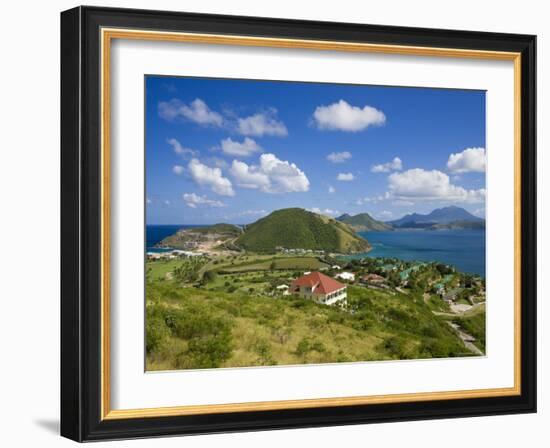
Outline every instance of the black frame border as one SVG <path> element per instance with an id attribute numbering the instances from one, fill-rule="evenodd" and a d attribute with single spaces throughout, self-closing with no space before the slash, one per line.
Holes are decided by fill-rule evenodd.
<path id="1" fill-rule="evenodd" d="M 326 22 L 94 7 L 77 7 L 61 14 L 61 435 L 79 442 L 99 440 L 326 426 L 536 412 L 536 269 L 536 36 L 525 35 Z M 102 27 L 317 40 L 513 52 L 521 53 L 521 373 L 521 395 L 497 397 L 331 407 L 112 420 L 101 420 L 101 270 L 101 177 L 100 121 L 101 85 L 100 31 Z"/>

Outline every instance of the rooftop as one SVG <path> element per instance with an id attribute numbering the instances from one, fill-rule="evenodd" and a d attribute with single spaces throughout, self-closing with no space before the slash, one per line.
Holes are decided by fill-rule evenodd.
<path id="1" fill-rule="evenodd" d="M 326 275 L 319 272 L 313 272 L 296 279 L 292 282 L 292 287 L 300 286 L 315 287 L 315 293 L 328 294 L 345 287 L 345 285 L 330 277 Z"/>

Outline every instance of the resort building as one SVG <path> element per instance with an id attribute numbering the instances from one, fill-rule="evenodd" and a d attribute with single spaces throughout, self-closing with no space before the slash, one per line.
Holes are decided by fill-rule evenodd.
<path id="1" fill-rule="evenodd" d="M 378 285 L 385 283 L 386 279 L 383 277 L 377 274 L 373 273 L 368 274 L 361 277 L 361 282 L 366 283 Z"/>
<path id="2" fill-rule="evenodd" d="M 342 272 L 338 274 L 337 273 L 336 277 L 347 281 L 355 281 L 355 274 L 350 272 Z"/>
<path id="3" fill-rule="evenodd" d="M 319 272 L 313 272 L 296 279 L 291 283 L 290 292 L 304 298 L 312 299 L 318 303 L 329 305 L 337 304 L 337 302 L 344 303 L 347 297 L 346 286 L 332 278 Z"/>

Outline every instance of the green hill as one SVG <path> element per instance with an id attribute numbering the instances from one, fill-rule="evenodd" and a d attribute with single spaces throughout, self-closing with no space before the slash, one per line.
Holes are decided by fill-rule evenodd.
<path id="1" fill-rule="evenodd" d="M 235 240 L 235 245 L 249 251 L 256 252 L 274 252 L 278 246 L 288 249 L 297 249 L 320 250 L 341 253 L 367 252 L 371 247 L 368 241 L 356 235 L 353 230 L 346 224 L 325 216 L 310 212 L 300 208 L 291 208 L 278 210 L 246 227 L 244 233 Z"/>
<path id="2" fill-rule="evenodd" d="M 159 247 L 166 247 L 178 249 L 193 249 L 198 244 L 216 241 L 227 241 L 235 238 L 244 232 L 240 227 L 230 224 L 220 223 L 211 226 L 199 227 L 188 229 L 179 229 L 176 233 L 165 238 L 156 245 Z"/>
<path id="3" fill-rule="evenodd" d="M 349 225 L 353 230 L 357 232 L 378 231 L 384 231 L 393 230 L 392 226 L 385 223 L 377 220 L 373 218 L 367 213 L 361 213 L 353 216 L 346 214 L 342 215 L 336 219 L 339 221 Z"/>

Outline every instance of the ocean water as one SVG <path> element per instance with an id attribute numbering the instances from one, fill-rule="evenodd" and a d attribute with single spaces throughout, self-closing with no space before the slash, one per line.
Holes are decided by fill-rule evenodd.
<path id="1" fill-rule="evenodd" d="M 159 248 L 155 248 L 154 245 L 158 243 L 163 239 L 179 231 L 177 230 L 198 227 L 202 226 L 190 225 L 146 225 L 146 252 L 165 252 L 171 249 Z"/>
<path id="2" fill-rule="evenodd" d="M 404 230 L 400 231 L 370 232 L 359 232 L 361 236 L 367 239 L 374 249 L 365 254 L 356 254 L 350 257 L 356 258 L 365 256 L 372 257 L 385 257 L 396 258 L 408 261 L 424 261 L 428 262 L 435 261 L 453 265 L 460 271 L 485 276 L 486 263 L 485 248 L 485 240 L 486 236 L 484 230 L 441 230 L 437 231 L 415 230 Z"/>

